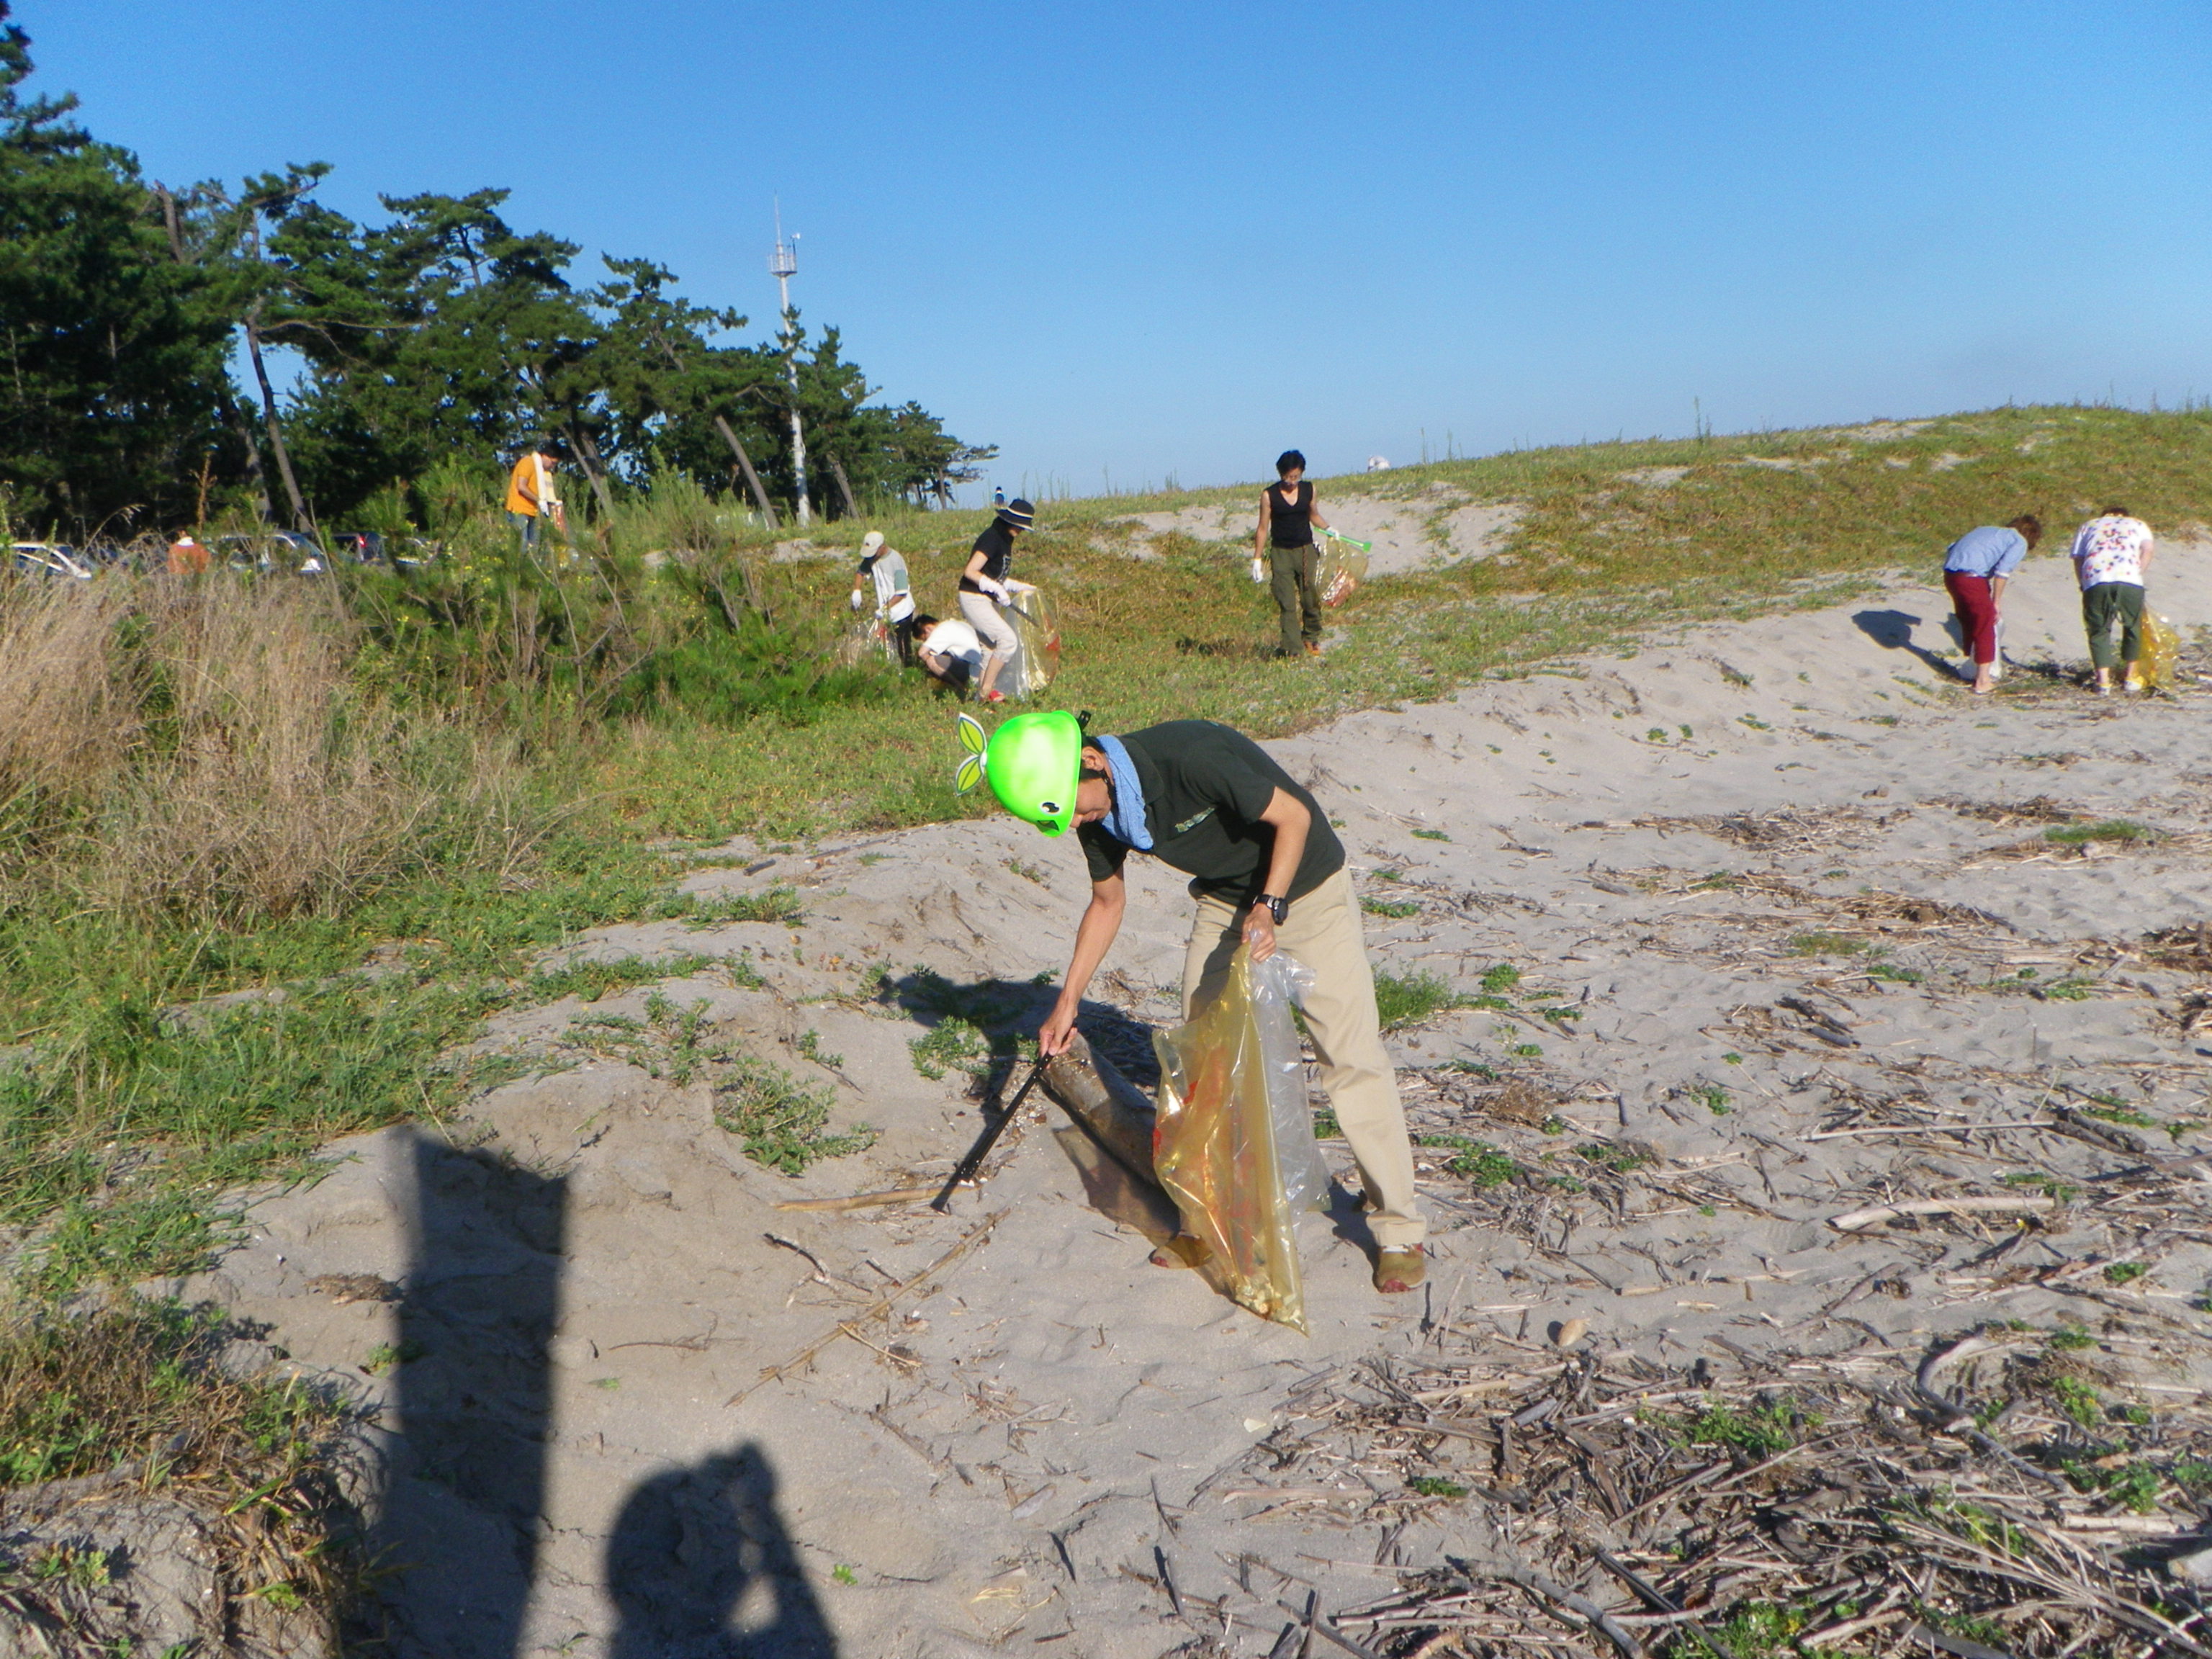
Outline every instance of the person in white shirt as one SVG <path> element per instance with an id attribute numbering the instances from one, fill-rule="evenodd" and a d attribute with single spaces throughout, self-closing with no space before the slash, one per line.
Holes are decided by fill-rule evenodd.
<path id="1" fill-rule="evenodd" d="M 2094 669 L 2095 694 L 2111 696 L 2114 666 L 2118 666 L 2128 691 L 2142 689 L 2135 670 L 2141 651 L 2146 574 L 2155 550 L 2150 527 L 2120 506 L 2111 506 L 2078 529 L 2070 550 L 2082 597 L 2082 612 Z M 2116 624 L 2120 633 L 2117 649 L 2111 635 Z"/>
<path id="2" fill-rule="evenodd" d="M 962 694 L 979 683 L 985 671 L 987 650 L 975 627 L 961 619 L 941 620 L 923 614 L 913 618 L 916 659 L 926 672 L 942 684 Z"/>
<path id="3" fill-rule="evenodd" d="M 890 630 L 902 663 L 912 663 L 915 611 L 908 567 L 900 552 L 886 546 L 884 533 L 871 531 L 864 538 L 851 595 L 851 608 L 856 612 L 864 609 L 863 584 L 872 579 L 876 616 Z"/>

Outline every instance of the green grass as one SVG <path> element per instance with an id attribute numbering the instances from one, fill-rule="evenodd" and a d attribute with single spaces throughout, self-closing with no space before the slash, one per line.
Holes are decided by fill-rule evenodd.
<path id="1" fill-rule="evenodd" d="M 1383 1031 L 1394 1031 L 1419 1024 L 1444 1012 L 1474 1006 L 1474 1000 L 1455 990 L 1449 983 L 1431 970 L 1422 969 L 1401 975 L 1378 969 L 1374 975 L 1376 1005 Z"/>
<path id="2" fill-rule="evenodd" d="M 1385 900 L 1363 895 L 1360 901 L 1362 909 L 1367 913 L 1394 920 L 1402 920 L 1419 915 L 1421 906 L 1416 902 Z"/>
<path id="3" fill-rule="evenodd" d="M 1861 954 L 1869 950 L 1869 940 L 1850 936 L 1818 930 L 1797 933 L 1788 939 L 1789 954 L 1797 957 L 1808 957 Z"/>
<path id="4" fill-rule="evenodd" d="M 2075 1377 L 2061 1376 L 2051 1382 L 2051 1392 L 2063 1413 L 2080 1427 L 2087 1431 L 2094 1431 L 2103 1423 L 2106 1414 L 2100 1397 L 2091 1385 Z"/>
<path id="5" fill-rule="evenodd" d="M 1419 1137 L 1419 1146 L 1451 1150 L 1454 1155 L 1443 1165 L 1451 1173 L 1465 1177 L 1480 1190 L 1510 1183 L 1520 1172 L 1520 1166 L 1508 1155 L 1489 1144 L 1452 1134 L 1431 1134 Z"/>
<path id="6" fill-rule="evenodd" d="M 1619 1174 L 1625 1174 L 1656 1162 L 1652 1154 L 1613 1143 L 1593 1142 L 1575 1148 L 1576 1155 L 1584 1161 Z"/>
<path id="7" fill-rule="evenodd" d="M 746 1157 L 789 1175 L 799 1175 L 814 1162 L 862 1151 L 873 1143 L 876 1132 L 864 1125 L 840 1136 L 823 1132 L 836 1100 L 831 1089 L 802 1085 L 787 1072 L 738 1046 L 717 1052 L 722 1068 L 715 1091 L 714 1115 L 716 1123 L 741 1139 Z"/>
<path id="8" fill-rule="evenodd" d="M 795 888 L 778 884 L 759 892 L 701 895 L 680 894 L 670 911 L 683 915 L 689 927 L 701 929 L 733 922 L 760 922 L 798 926 L 804 919 L 804 909 Z"/>
<path id="9" fill-rule="evenodd" d="M 2044 830 L 2043 839 L 2050 842 L 2063 844 L 2078 844 L 2094 842 L 2130 842 L 2155 839 L 2159 833 L 2149 827 L 2130 820 L 2112 819 L 2089 823 L 2053 825 Z"/>
<path id="10" fill-rule="evenodd" d="M 1419 1476 L 1410 1480 L 1407 1484 L 1412 1491 L 1425 1498 L 1453 1499 L 1466 1497 L 1469 1489 L 1463 1485 L 1442 1477 L 1433 1476 Z"/>
<path id="11" fill-rule="evenodd" d="M 1820 1415 L 1804 1410 L 1794 1398 L 1786 1395 L 1744 1407 L 1711 1398 L 1692 1416 L 1668 1418 L 1662 1414 L 1656 1419 L 1682 1445 L 1726 1448 L 1762 1461 L 1798 1444 L 1806 1433 L 1820 1427 Z"/>
<path id="12" fill-rule="evenodd" d="M 345 1512 L 337 1473 L 352 1424 L 337 1395 L 294 1381 L 236 1377 L 224 1364 L 225 1352 L 241 1333 L 213 1311 L 125 1298 L 73 1318 L 41 1311 L 17 1319 L 0 1344 L 0 1487 L 105 1474 L 134 1460 L 147 1460 L 133 1483 L 180 1500 L 200 1513 L 222 1568 L 239 1587 L 258 1585 L 331 1610 L 354 1571 L 337 1534 Z M 81 1551 L 71 1557 L 52 1553 L 30 1565 L 29 1578 L 88 1585 L 98 1580 L 106 1560 Z"/>

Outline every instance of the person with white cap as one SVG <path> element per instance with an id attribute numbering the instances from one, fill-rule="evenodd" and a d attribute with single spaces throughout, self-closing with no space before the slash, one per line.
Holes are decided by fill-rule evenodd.
<path id="1" fill-rule="evenodd" d="M 1028 501 L 1018 498 L 998 508 L 994 520 L 976 539 L 957 587 L 960 611 L 988 648 L 978 700 L 993 703 L 1005 702 L 1005 694 L 996 689 L 997 677 L 1018 649 L 1014 629 L 1000 615 L 1000 608 L 1011 604 L 1015 593 L 1035 591 L 1031 585 L 1012 580 L 1009 573 L 1016 537 L 1031 526 L 1035 510 Z"/>
<path id="2" fill-rule="evenodd" d="M 856 613 L 864 608 L 863 585 L 872 578 L 877 619 L 889 629 L 902 664 L 912 664 L 915 610 L 908 569 L 900 552 L 887 546 L 883 532 L 872 531 L 864 537 L 851 595 L 851 607 Z"/>

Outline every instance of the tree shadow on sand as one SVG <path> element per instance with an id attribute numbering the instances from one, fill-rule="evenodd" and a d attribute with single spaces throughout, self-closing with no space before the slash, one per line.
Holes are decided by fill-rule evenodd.
<path id="1" fill-rule="evenodd" d="M 607 1659 L 836 1659 L 836 1644 L 777 1510 L 777 1479 L 760 1446 L 750 1443 L 652 1477 L 639 1486 L 624 1503 L 605 1553 L 604 1580 L 619 1617 Z"/>

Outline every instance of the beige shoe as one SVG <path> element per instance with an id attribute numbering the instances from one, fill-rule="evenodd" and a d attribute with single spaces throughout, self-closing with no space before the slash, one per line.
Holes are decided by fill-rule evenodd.
<path id="1" fill-rule="evenodd" d="M 1405 1248 L 1385 1248 L 1379 1250 L 1375 1260 L 1372 1281 L 1376 1291 L 1385 1294 L 1404 1294 L 1422 1285 L 1426 1275 L 1424 1248 L 1417 1245 Z"/>

